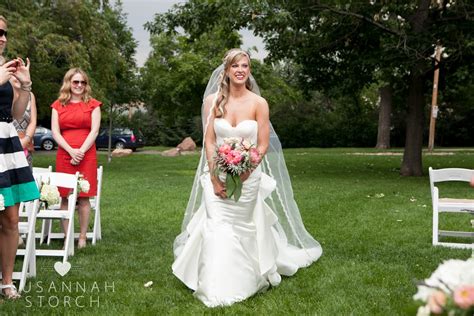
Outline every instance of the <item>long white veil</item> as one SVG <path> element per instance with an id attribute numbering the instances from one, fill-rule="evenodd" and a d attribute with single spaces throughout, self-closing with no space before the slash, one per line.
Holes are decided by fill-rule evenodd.
<path id="1" fill-rule="evenodd" d="M 294 199 L 291 183 L 285 162 L 280 141 L 271 124 L 270 125 L 270 138 L 268 150 L 261 163 L 262 171 L 271 177 L 276 181 L 276 188 L 266 200 L 267 203 L 278 218 L 278 223 L 276 229 L 282 240 L 286 240 L 289 244 L 301 249 L 317 249 L 322 250 L 320 244 L 306 231 L 297 205 Z M 174 253 L 176 258 L 179 255 L 189 236 L 186 229 L 194 214 L 200 207 L 202 200 L 202 195 L 203 189 L 200 182 L 201 176 L 209 171 L 207 164 L 204 140 L 204 136 L 201 156 L 194 180 L 193 186 L 184 217 L 181 234 L 176 237 L 174 244 Z M 224 70 L 223 64 L 214 70 L 207 85 L 203 100 L 201 111 L 203 123 L 203 133 L 205 133 L 210 120 L 210 114 L 206 118 L 204 112 L 204 101 L 206 97 L 214 93 L 218 92 L 221 77 Z M 253 92 L 260 95 L 260 91 L 254 78 L 250 75 Z M 212 110 L 216 103 L 216 97 L 209 112 L 212 113 Z M 313 252 L 306 252 L 310 258 Z"/>

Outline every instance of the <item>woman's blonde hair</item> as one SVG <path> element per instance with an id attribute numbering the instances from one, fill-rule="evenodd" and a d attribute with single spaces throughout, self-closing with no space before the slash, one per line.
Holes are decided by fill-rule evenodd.
<path id="1" fill-rule="evenodd" d="M 215 117 L 217 118 L 225 116 L 226 110 L 225 106 L 228 101 L 230 87 L 229 82 L 230 80 L 227 73 L 232 64 L 237 63 L 242 57 L 247 57 L 250 66 L 250 56 L 246 51 L 239 49 L 234 48 L 228 51 L 225 55 L 223 61 L 224 69 L 221 74 L 220 82 L 219 86 L 217 102 L 214 112 Z M 246 81 L 246 88 L 251 91 L 252 90 L 252 86 L 249 75 Z"/>
<path id="2" fill-rule="evenodd" d="M 66 105 L 70 101 L 71 97 L 71 80 L 74 75 L 79 73 L 87 83 L 84 88 L 84 92 L 82 96 L 83 101 L 87 103 L 91 98 L 91 89 L 88 75 L 80 68 L 72 68 L 67 71 L 63 79 L 63 83 L 60 89 L 58 101 L 63 105 Z"/>
<path id="3" fill-rule="evenodd" d="M 2 55 L 3 55 L 3 50 L 1 50 L 0 53 L 0 65 L 3 65 L 4 64 L 6 60 L 5 59 Z M 8 25 L 8 23 L 6 18 L 2 15 L 0 15 L 0 21 L 4 22 L 7 27 Z"/>

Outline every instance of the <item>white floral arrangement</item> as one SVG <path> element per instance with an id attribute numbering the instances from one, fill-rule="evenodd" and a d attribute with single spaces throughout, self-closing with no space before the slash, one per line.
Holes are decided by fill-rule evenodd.
<path id="1" fill-rule="evenodd" d="M 418 292 L 412 297 L 416 300 L 424 302 L 424 305 L 418 308 L 417 316 L 423 316 L 443 314 L 451 316 L 458 315 L 474 315 L 474 257 L 464 260 L 453 259 L 442 262 L 429 278 L 418 284 Z"/>
<path id="2" fill-rule="evenodd" d="M 88 193 L 90 189 L 90 183 L 86 180 L 82 174 L 80 174 L 78 180 L 78 191 L 81 192 Z"/>
<path id="3" fill-rule="evenodd" d="M 4 197 L 1 193 L 0 195 L 0 211 L 5 209 L 5 206 Z"/>
<path id="4" fill-rule="evenodd" d="M 59 191 L 57 187 L 49 184 L 49 181 L 43 181 L 42 184 L 40 192 L 40 201 L 44 202 L 47 209 L 48 205 L 52 205 L 59 204 L 60 202 L 60 195 Z"/>

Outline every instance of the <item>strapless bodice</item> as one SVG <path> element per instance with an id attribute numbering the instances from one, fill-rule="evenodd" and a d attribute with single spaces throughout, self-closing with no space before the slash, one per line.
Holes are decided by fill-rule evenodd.
<path id="1" fill-rule="evenodd" d="M 216 118 L 214 121 L 214 129 L 216 136 L 216 141 L 218 145 L 222 143 L 224 138 L 233 137 L 240 137 L 244 138 L 248 140 L 254 144 L 257 144 L 258 125 L 256 120 L 244 120 L 238 123 L 235 127 L 230 124 L 226 119 L 220 118 Z"/>

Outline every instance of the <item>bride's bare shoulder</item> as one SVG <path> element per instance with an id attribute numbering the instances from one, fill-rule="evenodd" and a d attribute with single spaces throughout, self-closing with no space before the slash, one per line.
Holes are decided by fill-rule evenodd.
<path id="1" fill-rule="evenodd" d="M 256 94 L 253 92 L 251 92 L 251 95 L 253 103 L 257 105 L 257 108 L 268 108 L 268 104 L 265 98 L 261 97 L 260 95 Z"/>

